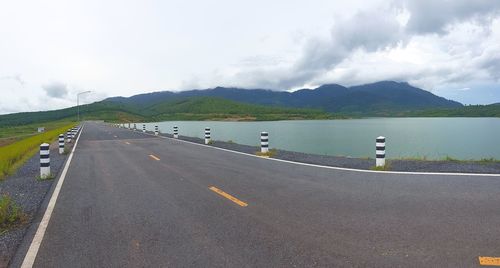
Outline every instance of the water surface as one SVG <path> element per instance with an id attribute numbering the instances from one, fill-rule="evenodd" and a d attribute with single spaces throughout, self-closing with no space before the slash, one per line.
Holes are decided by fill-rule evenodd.
<path id="1" fill-rule="evenodd" d="M 431 159 L 440 159 L 448 156 L 460 159 L 500 158 L 500 118 L 374 118 L 372 119 L 332 120 L 246 122 L 181 121 L 171 121 L 145 124 L 148 130 L 153 130 L 155 125 L 159 126 L 161 133 L 171 133 L 174 125 L 178 126 L 180 135 L 203 138 L 205 127 L 211 127 L 212 139 L 224 141 L 231 141 L 242 144 L 258 146 L 260 142 L 260 131 L 268 131 L 270 147 L 294 151 L 326 155 L 360 157 L 375 157 L 375 137 L 380 136 L 386 136 L 386 154 L 388 158 L 417 157 Z M 138 124 L 138 128 L 143 126 Z"/>

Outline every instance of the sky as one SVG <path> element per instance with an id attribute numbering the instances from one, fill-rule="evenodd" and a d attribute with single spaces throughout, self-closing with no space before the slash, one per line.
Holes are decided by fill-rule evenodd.
<path id="1" fill-rule="evenodd" d="M 347 86 L 387 80 L 404 81 L 438 95 L 468 104 L 487 104 L 500 102 L 500 1 L 494 0 L 351 0 L 347 1 L 325 0 L 260 0 L 246 1 L 224 0 L 211 1 L 177 0 L 72 0 L 16 1 L 0 0 L 0 114 L 57 109 L 76 105 L 76 93 L 89 90 L 93 92 L 81 95 L 81 103 L 97 101 L 112 96 L 129 96 L 141 93 L 165 90 L 177 91 L 227 86 L 291 91 L 302 88 L 314 88 L 322 84 L 335 83 Z"/>

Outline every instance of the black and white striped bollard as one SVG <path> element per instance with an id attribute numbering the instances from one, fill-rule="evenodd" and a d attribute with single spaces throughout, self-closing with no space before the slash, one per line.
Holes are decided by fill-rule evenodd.
<path id="1" fill-rule="evenodd" d="M 385 138 L 386 137 L 380 136 L 376 138 L 376 167 L 381 167 L 385 166 Z"/>
<path id="2" fill-rule="evenodd" d="M 178 138 L 178 128 L 179 127 L 175 126 L 173 128 L 173 136 L 174 138 Z"/>
<path id="3" fill-rule="evenodd" d="M 128 123 L 128 129 L 131 129 L 131 125 L 132 124 Z"/>
<path id="4" fill-rule="evenodd" d="M 206 127 L 205 130 L 205 144 L 209 144 L 211 136 L 210 128 L 208 127 Z"/>
<path id="5" fill-rule="evenodd" d="M 157 137 L 159 133 L 158 126 L 155 126 L 155 131 L 154 133 Z"/>
<path id="6" fill-rule="evenodd" d="M 146 131 L 146 127 L 144 123 L 143 125 L 143 133 L 147 132 Z"/>
<path id="7" fill-rule="evenodd" d="M 66 133 L 67 142 L 70 143 L 71 143 L 72 138 L 71 133 L 71 132 L 69 129 Z"/>
<path id="8" fill-rule="evenodd" d="M 40 145 L 40 179 L 44 179 L 50 176 L 50 153 L 49 146 L 51 146 L 47 143 L 44 143 Z"/>
<path id="9" fill-rule="evenodd" d="M 138 130 L 137 129 L 136 123 L 134 123 L 134 131 Z"/>
<path id="10" fill-rule="evenodd" d="M 261 138 L 260 136 L 261 146 L 261 153 L 267 153 L 268 151 L 268 144 L 269 146 L 268 139 L 268 132 L 261 132 Z"/>
<path id="11" fill-rule="evenodd" d="M 59 137 L 59 141 L 58 139 L 59 145 L 59 154 L 63 154 L 64 153 L 65 143 L 64 134 L 60 134 Z"/>

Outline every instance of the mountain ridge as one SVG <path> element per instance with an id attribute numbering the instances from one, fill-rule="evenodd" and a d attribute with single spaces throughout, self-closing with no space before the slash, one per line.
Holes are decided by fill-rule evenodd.
<path id="1" fill-rule="evenodd" d="M 104 100 L 109 102 L 126 103 L 141 106 L 147 104 L 152 104 L 167 100 L 185 97 L 218 97 L 245 103 L 288 107 L 321 109 L 327 112 L 364 115 L 372 114 L 379 115 L 388 113 L 392 111 L 397 112 L 409 110 L 414 110 L 464 107 L 461 103 L 438 96 L 428 91 L 412 86 L 406 82 L 381 81 L 372 83 L 348 87 L 337 84 L 327 84 L 311 89 L 300 89 L 293 92 L 281 91 L 275 91 L 267 89 L 245 89 L 233 87 L 219 87 L 204 89 L 197 89 L 178 92 L 162 91 L 140 94 L 129 97 L 114 97 Z"/>

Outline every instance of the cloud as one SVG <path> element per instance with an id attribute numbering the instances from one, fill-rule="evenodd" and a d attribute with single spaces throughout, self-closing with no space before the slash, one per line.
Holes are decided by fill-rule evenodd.
<path id="1" fill-rule="evenodd" d="M 407 9 L 411 15 L 406 27 L 407 31 L 420 34 L 436 33 L 443 34 L 446 32 L 446 27 L 450 24 L 474 18 L 477 19 L 485 19 L 493 15 L 497 14 L 500 7 L 500 1 L 482 0 L 475 0 L 473 1 L 467 0 L 403 0 L 394 2 L 395 6 Z"/>
<path id="2" fill-rule="evenodd" d="M 0 80 L 11 80 L 16 81 L 16 82 L 20 84 L 18 85 L 24 86 L 25 84 L 25 82 L 22 78 L 20 74 L 15 74 L 17 75 L 4 76 L 0 77 Z"/>
<path id="3" fill-rule="evenodd" d="M 490 88 L 497 88 L 500 77 L 500 0 L 382 0 L 318 1 L 313 5 L 304 1 L 254 1 L 244 6 L 225 0 L 216 5 L 204 5 L 193 11 L 192 6 L 201 4 L 193 0 L 181 1 L 168 1 L 154 0 L 142 5 L 115 0 L 109 1 L 77 0 L 71 5 L 60 5 L 56 2 L 44 3 L 33 2 L 34 8 L 25 9 L 22 1 L 10 1 L 0 12 L 0 30 L 2 37 L 0 44 L 0 112 L 55 109 L 75 105 L 77 91 L 93 90 L 93 94 L 86 94 L 81 98 L 97 98 L 97 92 L 125 96 L 159 90 L 182 90 L 220 86 L 252 87 L 285 90 L 316 86 L 323 83 L 357 84 L 385 80 L 407 81 L 422 88 L 435 91 L 466 93 L 455 89 L 469 87 L 468 96 L 484 94 L 477 85 L 486 85 Z M 47 83 L 53 77 L 65 83 Z M 255 21 L 255 14 L 268 19 Z M 24 102 L 21 97 L 30 99 L 31 103 Z M 32 43 L 37 43 L 37 49 L 32 49 Z M 109 44 L 121 44 L 118 48 Z M 95 12 L 97 6 L 102 12 Z"/>
<path id="4" fill-rule="evenodd" d="M 500 50 L 498 44 L 500 40 L 500 1 L 432 0 L 395 0 L 391 3 L 379 6 L 375 8 L 361 9 L 349 15 L 337 16 L 327 36 L 312 36 L 306 42 L 292 64 L 278 64 L 274 63 L 263 66 L 261 62 L 253 66 L 247 62 L 227 71 L 225 83 L 249 87 L 263 87 L 280 90 L 327 83 L 340 83 L 349 85 L 384 80 L 408 81 L 428 89 L 449 84 L 455 86 L 477 80 L 498 80 L 500 76 Z"/>
<path id="5" fill-rule="evenodd" d="M 299 77 L 291 78 L 284 82 L 283 86 L 289 86 L 302 80 L 308 80 L 333 68 L 350 56 L 357 50 L 372 52 L 396 46 L 400 42 L 404 41 L 403 27 L 398 20 L 397 16 L 400 11 L 392 9 L 387 9 L 383 10 L 370 10 L 358 11 L 352 16 L 348 18 L 338 20 L 332 28 L 329 38 L 325 40 L 312 39 L 307 42 L 302 55 L 293 67 L 292 72 L 299 75 Z"/>
<path id="6" fill-rule="evenodd" d="M 68 95 L 68 90 L 67 85 L 59 82 L 52 82 L 48 84 L 42 86 L 43 89 L 49 97 L 61 99 Z"/>

